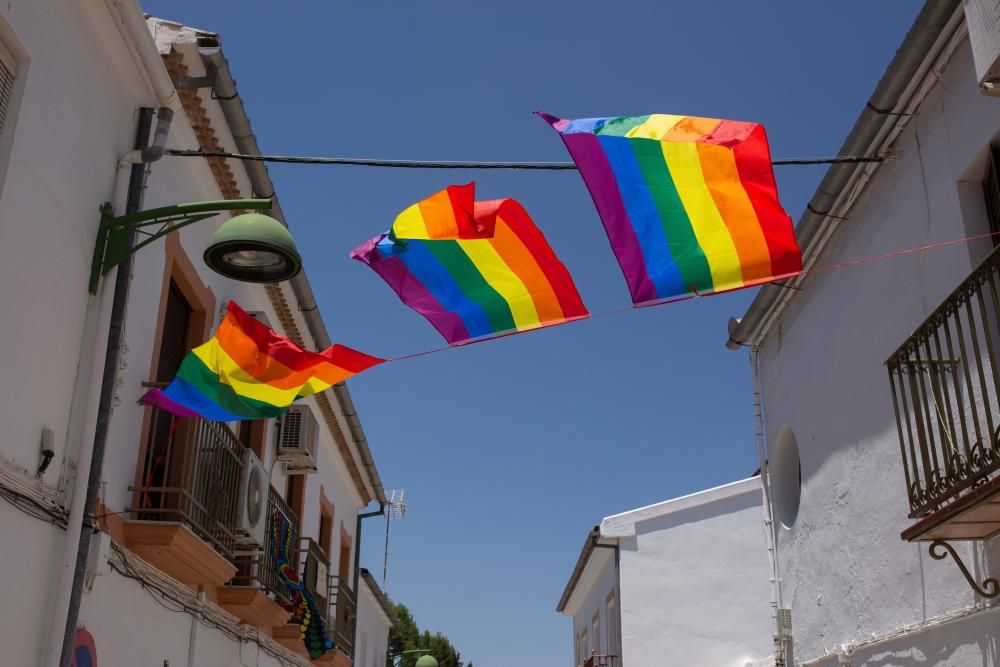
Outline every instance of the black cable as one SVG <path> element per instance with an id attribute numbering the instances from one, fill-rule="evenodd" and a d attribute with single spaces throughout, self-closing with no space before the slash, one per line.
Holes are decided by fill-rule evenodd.
<path id="1" fill-rule="evenodd" d="M 168 149 L 165 154 L 182 157 L 222 158 L 248 161 L 297 164 L 342 165 L 393 168 L 420 169 L 538 170 L 577 170 L 576 164 L 571 162 L 495 162 L 390 160 L 358 158 L 289 156 L 277 155 L 257 155 L 215 151 Z M 882 157 L 847 156 L 839 156 L 830 158 L 794 158 L 773 160 L 771 164 L 777 166 L 800 165 L 875 163 L 885 161 Z"/>

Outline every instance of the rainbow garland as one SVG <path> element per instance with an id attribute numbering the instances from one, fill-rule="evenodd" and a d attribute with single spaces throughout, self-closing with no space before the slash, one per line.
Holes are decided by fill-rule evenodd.
<path id="1" fill-rule="evenodd" d="M 642 116 L 567 120 L 539 113 L 561 136 L 590 191 L 636 304 L 747 287 L 794 275 L 802 270 L 801 253 L 794 236 L 792 221 L 780 206 L 764 127 L 755 123 L 659 114 Z"/>
<path id="2" fill-rule="evenodd" d="M 154 389 L 141 396 L 140 401 L 179 416 L 198 417 L 215 421 L 253 420 L 278 416 L 296 399 L 320 392 L 385 360 L 367 355 L 342 345 L 335 345 L 319 353 L 306 350 L 256 320 L 231 301 L 226 315 L 212 339 L 192 350 L 184 359 L 176 376 L 164 390 Z"/>
<path id="3" fill-rule="evenodd" d="M 293 547 L 293 533 L 290 522 L 281 512 L 272 511 L 269 552 L 273 555 L 272 565 L 289 591 L 292 600 L 287 610 L 293 614 L 289 621 L 299 626 L 300 635 L 311 658 L 318 659 L 334 648 L 334 642 L 326 635 L 326 624 L 323 613 L 312 594 L 301 580 L 292 559 Z"/>
<path id="4" fill-rule="evenodd" d="M 398 216 L 390 231 L 356 248 L 350 255 L 374 269 L 408 306 L 420 313 L 452 344 L 516 331 L 520 332 L 589 316 L 571 276 L 522 206 L 512 199 L 475 202 L 475 184 L 452 186 L 406 209 Z"/>

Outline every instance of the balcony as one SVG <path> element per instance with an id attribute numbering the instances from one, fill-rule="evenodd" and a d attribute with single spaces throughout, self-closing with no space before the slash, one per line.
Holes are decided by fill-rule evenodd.
<path id="1" fill-rule="evenodd" d="M 329 570 L 329 561 L 321 548 L 311 537 L 299 538 L 298 549 L 294 558 L 299 565 L 300 576 L 303 583 L 313 596 L 324 618 L 330 619 L 331 592 Z M 309 656 L 303 645 L 298 626 L 292 623 L 274 628 L 273 635 L 274 639 L 286 647 L 308 659 Z M 333 636 L 332 623 L 328 619 L 327 635 Z"/>
<path id="2" fill-rule="evenodd" d="M 621 667 L 620 657 L 616 655 L 607 655 L 594 653 L 584 662 L 582 667 Z"/>
<path id="3" fill-rule="evenodd" d="M 357 615 L 357 606 L 356 595 L 342 578 L 332 575 L 329 579 L 329 597 L 333 603 L 332 615 L 329 619 L 329 625 L 331 636 L 337 648 L 347 656 L 353 659 L 353 645 Z"/>
<path id="4" fill-rule="evenodd" d="M 219 604 L 248 624 L 259 627 L 280 627 L 286 623 L 290 614 L 286 609 L 291 603 L 290 594 L 275 565 L 277 545 L 269 538 L 264 549 L 252 546 L 241 549 L 237 547 L 238 555 L 233 559 L 238 571 L 228 586 L 217 592 Z M 267 513 L 267 526 L 273 525 L 275 515 L 280 514 L 292 526 L 293 542 L 297 542 L 298 520 L 294 513 L 273 487 L 269 487 Z"/>
<path id="5" fill-rule="evenodd" d="M 182 582 L 192 585 L 221 585 L 228 581 L 236 571 L 231 562 L 234 555 L 237 523 L 236 502 L 242 465 L 242 445 L 226 424 L 178 417 L 150 407 L 150 420 L 140 485 L 128 487 L 134 494 L 134 506 L 127 509 L 135 519 L 124 522 L 126 546 L 145 560 Z"/>
<path id="6" fill-rule="evenodd" d="M 1000 346 L 1000 251 L 995 251 L 932 313 L 886 362 L 891 388 L 911 518 L 918 521 L 901 534 L 908 541 L 983 539 L 1000 531 L 1000 403 L 1000 375 L 998 369 Z"/>

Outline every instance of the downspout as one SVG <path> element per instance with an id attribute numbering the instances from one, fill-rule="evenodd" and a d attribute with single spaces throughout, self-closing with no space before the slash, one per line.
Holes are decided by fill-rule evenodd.
<path id="1" fill-rule="evenodd" d="M 791 654 L 791 646 L 786 646 L 782 637 L 782 631 L 779 619 L 779 610 L 782 604 L 780 571 L 777 553 L 777 529 L 774 522 L 774 514 L 770 486 L 762 389 L 760 378 L 759 347 L 752 347 L 750 353 L 750 362 L 752 377 L 756 430 L 756 441 L 759 460 L 761 485 L 763 496 L 762 510 L 765 535 L 770 571 L 770 602 L 774 627 L 773 641 L 775 649 L 775 665 L 779 667 L 790 664 L 785 659 Z"/>
<path id="2" fill-rule="evenodd" d="M 960 6 L 962 0 L 936 0 L 925 4 L 838 153 L 844 155 L 875 157 L 869 154 L 888 126 L 895 124 L 899 118 L 900 105 L 905 102 L 912 81 Z M 842 221 L 831 215 L 835 203 L 850 182 L 872 165 L 843 163 L 831 165 L 796 226 L 796 235 L 805 260 L 815 257 L 815 249 L 823 246 Z M 742 319 L 732 328 L 726 346 L 737 351 L 741 346 L 759 341 L 767 326 L 768 315 L 788 290 L 774 285 L 767 285 L 761 289 Z"/>
<path id="3" fill-rule="evenodd" d="M 357 599 L 359 599 L 359 593 L 358 589 L 360 574 L 360 561 L 362 529 L 362 523 L 363 519 L 385 515 L 385 503 L 380 503 L 378 510 L 369 512 L 359 513 L 356 519 L 355 546 L 353 580 L 353 591 Z M 352 647 L 357 648 L 359 628 L 357 623 L 355 623 L 354 634 L 352 641 Z"/>
<path id="4" fill-rule="evenodd" d="M 592 536 L 592 546 L 595 548 L 606 548 L 614 550 L 614 560 L 616 579 L 616 589 L 617 593 L 616 608 L 618 638 L 617 636 L 618 663 L 614 667 L 623 667 L 622 625 L 621 618 L 622 613 L 621 584 L 620 549 L 619 541 L 616 539 L 615 544 L 601 544 L 599 541 L 599 535 L 596 531 Z"/>
<path id="5" fill-rule="evenodd" d="M 207 71 L 215 77 L 214 93 L 222 109 L 240 153 L 259 155 L 260 150 L 242 101 L 239 95 L 227 61 L 220 48 L 208 48 L 200 52 Z M 342 382 L 334 385 L 333 390 L 349 429 L 351 439 L 371 482 L 376 500 L 382 504 L 386 503 L 385 491 L 375 464 L 363 429 L 346 384 Z M 331 345 L 330 337 L 318 309 L 313 292 L 305 273 L 301 272 L 290 281 L 300 312 L 305 320 L 309 332 L 317 348 L 323 349 Z M 288 226 L 264 162 L 245 161 L 244 165 L 256 196 L 271 198 L 273 206 L 269 214 Z M 214 38 L 218 47 L 217 37 L 202 36 L 202 43 Z"/>
<path id="6" fill-rule="evenodd" d="M 45 660 L 46 664 L 69 667 L 73 640 L 76 632 L 92 536 L 96 526 L 91 518 L 101 484 L 102 470 L 121 351 L 124 321 L 131 275 L 132 256 L 128 255 L 119 265 L 115 277 L 110 322 L 93 440 L 82 440 L 67 530 L 62 571 L 53 614 L 53 628 L 65 628 L 60 645 L 58 631 L 52 634 Z M 146 176 L 146 164 L 160 158 L 163 153 L 173 114 L 169 107 L 160 107 L 153 142 L 149 145 L 149 133 L 153 115 L 153 109 L 142 108 L 136 134 L 135 149 L 118 160 L 119 179 L 124 179 L 124 172 L 128 173 L 125 214 L 140 211 Z M 129 231 L 128 248 L 134 244 L 134 231 Z M 87 486 L 80 484 L 85 477 Z M 116 190 L 123 186 L 116 182 Z"/>

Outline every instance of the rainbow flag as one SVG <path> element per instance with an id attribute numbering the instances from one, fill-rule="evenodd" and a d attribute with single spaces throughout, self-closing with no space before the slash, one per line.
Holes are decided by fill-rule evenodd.
<path id="1" fill-rule="evenodd" d="M 408 306 L 420 313 L 452 344 L 510 332 L 520 332 L 589 316 L 571 277 L 522 206 L 512 199 L 475 202 L 475 184 L 450 187 L 406 209 L 398 216 L 390 230 L 355 249 L 350 256 L 373 268 Z"/>
<path id="2" fill-rule="evenodd" d="M 801 272 L 802 263 L 791 220 L 779 202 L 764 126 L 747 122 L 658 114 L 642 116 L 566 120 L 539 113 L 560 135 L 578 167 L 594 201 L 636 304 L 737 289 L 772 281 Z"/>
<path id="3" fill-rule="evenodd" d="M 251 420 L 278 416 L 298 398 L 317 393 L 386 360 L 369 356 L 342 345 L 335 345 L 319 353 L 305 350 L 253 318 L 234 303 L 230 301 L 227 312 L 213 338 L 190 352 L 184 359 L 176 376 L 166 388 L 151 390 L 138 400 L 176 415 L 218 421 Z"/>

